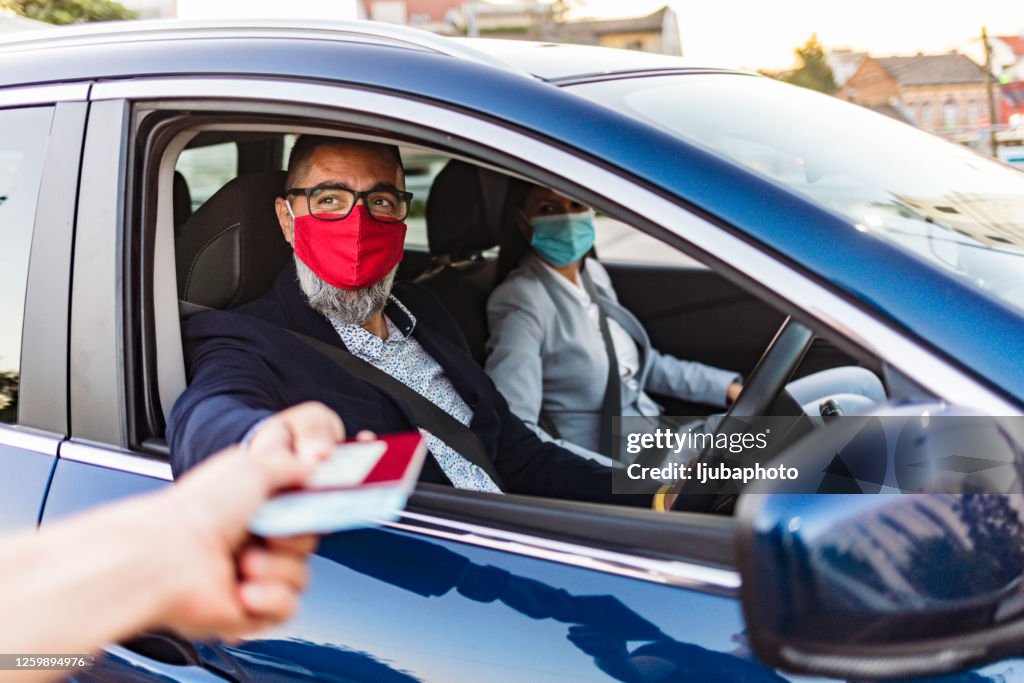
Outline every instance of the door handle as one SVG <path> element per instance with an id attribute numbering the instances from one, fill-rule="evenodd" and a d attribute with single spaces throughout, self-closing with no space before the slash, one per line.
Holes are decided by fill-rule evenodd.
<path id="1" fill-rule="evenodd" d="M 118 663 L 135 671 L 151 673 L 157 676 L 169 676 L 174 679 L 201 682 L 222 682 L 243 683 L 238 672 L 227 671 L 207 661 L 192 642 L 173 633 L 160 631 L 161 632 L 147 632 L 120 644 L 104 646 L 104 654 Z"/>

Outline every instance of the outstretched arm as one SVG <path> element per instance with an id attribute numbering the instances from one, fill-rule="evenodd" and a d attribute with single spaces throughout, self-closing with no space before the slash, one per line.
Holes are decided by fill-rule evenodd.
<path id="1" fill-rule="evenodd" d="M 307 450 L 301 458 L 296 445 L 307 442 L 307 423 L 319 421 L 343 439 L 340 420 L 322 405 L 306 404 L 296 414 L 273 417 L 260 429 L 260 440 L 245 450 L 234 448 L 216 455 L 172 487 L 156 493 L 116 503 L 43 528 L 39 533 L 26 533 L 0 541 L 0 572 L 6 589 L 0 595 L 0 641 L 7 652 L 40 653 L 85 653 L 148 628 L 169 628 L 191 637 L 214 636 L 232 638 L 287 619 L 295 610 L 307 580 L 306 558 L 316 545 L 316 538 L 271 539 L 255 544 L 246 527 L 255 510 L 274 492 L 300 484 L 311 473 L 319 453 Z"/>

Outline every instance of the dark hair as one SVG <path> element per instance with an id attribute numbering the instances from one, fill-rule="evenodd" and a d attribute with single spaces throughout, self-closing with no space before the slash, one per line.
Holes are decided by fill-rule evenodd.
<path id="1" fill-rule="evenodd" d="M 336 137 L 303 134 L 298 137 L 289 155 L 286 185 L 285 189 L 293 188 L 297 176 L 306 173 L 312 155 L 318 148 L 328 145 L 359 145 L 387 150 L 393 157 L 399 168 L 404 173 L 404 168 L 398 147 L 390 144 Z"/>
<path id="2" fill-rule="evenodd" d="M 526 203 L 527 196 L 534 189 L 543 187 L 530 182 L 514 178 L 510 178 L 506 195 L 499 238 L 499 252 L 494 286 L 500 284 L 519 264 L 523 257 L 531 248 L 529 242 L 522 233 L 518 224 Z M 581 260 L 580 269 L 585 271 L 587 256 L 597 256 L 593 246 Z"/>
<path id="3" fill-rule="evenodd" d="M 508 183 L 499 231 L 499 250 L 495 280 L 495 286 L 503 281 L 511 271 L 517 267 L 524 254 L 529 251 L 530 246 L 520 229 L 518 223 L 528 195 L 531 190 L 538 186 L 532 183 L 515 178 L 510 178 Z"/>

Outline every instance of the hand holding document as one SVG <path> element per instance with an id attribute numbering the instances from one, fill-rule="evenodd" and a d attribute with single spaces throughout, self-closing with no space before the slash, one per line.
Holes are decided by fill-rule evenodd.
<path id="1" fill-rule="evenodd" d="M 347 529 L 369 526 L 397 518 L 415 485 L 427 451 L 425 439 L 416 431 L 381 437 L 373 441 L 349 441 L 337 446 L 326 460 L 320 463 L 302 488 L 285 491 L 266 502 L 250 522 L 249 530 L 256 535 L 272 537 L 330 533 Z"/>

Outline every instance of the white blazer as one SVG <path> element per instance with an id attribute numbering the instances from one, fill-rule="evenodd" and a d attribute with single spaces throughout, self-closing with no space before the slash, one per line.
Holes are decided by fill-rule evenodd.
<path id="1" fill-rule="evenodd" d="M 608 358 L 597 322 L 590 317 L 577 298 L 553 279 L 562 277 L 530 252 L 519 266 L 491 294 L 487 308 L 490 332 L 486 370 L 515 413 L 544 440 L 554 441 L 582 455 L 607 462 L 607 458 L 598 455 L 600 422 L 608 369 Z M 741 379 L 737 373 L 659 353 L 652 345 L 640 322 L 619 303 L 608 274 L 596 259 L 587 259 L 586 266 L 607 316 L 619 323 L 636 342 L 640 355 L 640 369 L 634 376 L 636 382 L 621 382 L 621 416 L 661 415 L 661 408 L 645 391 L 724 408 L 728 384 Z M 539 426 L 541 410 L 548 414 L 558 433 L 557 440 Z"/>

